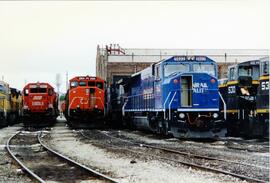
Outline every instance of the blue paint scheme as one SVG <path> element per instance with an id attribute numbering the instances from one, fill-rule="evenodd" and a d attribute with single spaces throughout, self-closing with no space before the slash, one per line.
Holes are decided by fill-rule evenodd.
<path id="1" fill-rule="evenodd" d="M 152 109 L 158 110 L 169 109 L 171 102 L 171 109 L 180 109 L 184 108 L 193 109 L 217 109 L 218 111 L 219 105 L 218 83 L 217 78 L 217 66 L 216 62 L 205 56 L 194 56 L 190 57 L 186 56 L 176 56 L 163 60 L 139 72 L 134 74 L 130 79 L 128 86 L 126 87 L 128 99 L 127 105 L 125 106 L 125 110 Z M 193 87 L 192 92 L 192 105 L 188 107 L 181 107 L 181 98 L 180 94 L 181 82 L 180 80 L 181 76 L 192 76 L 192 83 Z M 183 67 L 187 67 L 189 70 L 186 69 L 184 72 L 177 72 L 170 75 L 166 76 L 164 67 L 169 65 L 173 65 L 173 67 L 177 65 L 183 65 Z M 213 66 L 213 70 L 212 75 L 204 72 L 196 72 L 193 68 L 193 64 L 199 64 L 203 66 L 207 64 Z M 159 70 L 160 77 L 157 77 L 156 69 Z M 172 99 L 174 95 L 174 99 Z"/>

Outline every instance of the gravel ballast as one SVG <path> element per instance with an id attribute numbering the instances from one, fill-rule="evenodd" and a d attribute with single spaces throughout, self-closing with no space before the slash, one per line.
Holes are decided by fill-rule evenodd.
<path id="1" fill-rule="evenodd" d="M 167 182 L 188 183 L 215 182 L 219 183 L 232 182 L 245 182 L 233 177 L 193 169 L 179 164 L 175 164 L 154 159 L 142 157 L 140 154 L 120 153 L 110 151 L 92 144 L 88 141 L 78 139 L 78 132 L 70 130 L 68 127 L 58 126 L 53 129 L 48 137 L 44 139 L 53 149 L 66 155 L 73 159 L 93 168 L 122 182 L 141 182 L 145 183 L 149 182 Z"/>
<path id="2" fill-rule="evenodd" d="M 7 141 L 9 137 L 16 133 L 17 131 L 21 129 L 20 125 L 14 125 L 16 126 L 1 128 L 0 131 L 0 183 L 25 183 L 32 182 L 23 172 L 18 165 L 14 163 L 14 162 L 11 158 L 7 152 L 5 148 L 6 141 Z"/>

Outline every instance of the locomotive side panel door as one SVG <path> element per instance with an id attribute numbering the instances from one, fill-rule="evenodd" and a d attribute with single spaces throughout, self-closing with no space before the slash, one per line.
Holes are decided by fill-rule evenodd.
<path id="1" fill-rule="evenodd" d="M 181 76 L 181 82 L 180 80 L 181 86 L 181 107 L 192 107 L 192 76 Z"/>

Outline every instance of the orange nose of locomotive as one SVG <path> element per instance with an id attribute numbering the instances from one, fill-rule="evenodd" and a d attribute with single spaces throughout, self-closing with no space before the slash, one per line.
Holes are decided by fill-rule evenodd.
<path id="1" fill-rule="evenodd" d="M 92 99 L 95 95 L 95 93 L 94 88 L 84 87 L 79 87 L 71 90 L 70 95 L 70 109 L 91 110 L 90 109 L 95 105 L 95 101 Z"/>

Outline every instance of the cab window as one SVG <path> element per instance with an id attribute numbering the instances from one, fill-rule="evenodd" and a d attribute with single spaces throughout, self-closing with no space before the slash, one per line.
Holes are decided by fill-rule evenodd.
<path id="1" fill-rule="evenodd" d="M 193 71 L 195 72 L 199 72 L 206 73 L 212 76 L 215 76 L 216 75 L 215 66 L 214 64 L 203 64 L 199 63 L 197 64 L 193 64 Z"/>
<path id="2" fill-rule="evenodd" d="M 48 93 L 51 97 L 53 94 L 53 89 L 51 88 L 48 89 Z"/>
<path id="3" fill-rule="evenodd" d="M 158 79 L 156 80 L 160 79 L 160 73 L 161 75 L 160 70 L 160 65 L 161 64 L 155 66 L 155 79 Z"/>
<path id="4" fill-rule="evenodd" d="M 87 85 L 85 81 L 80 81 L 79 84 L 79 86 L 86 86 Z"/>
<path id="5" fill-rule="evenodd" d="M 73 81 L 70 83 L 70 87 L 73 88 L 78 86 L 78 82 L 77 81 Z"/>
<path id="6" fill-rule="evenodd" d="M 29 90 L 27 89 L 24 90 L 24 95 L 27 96 L 28 96 L 29 92 Z"/>
<path id="7" fill-rule="evenodd" d="M 0 85 L 0 92 L 2 93 L 6 93 L 6 88 L 2 85 Z"/>
<path id="8" fill-rule="evenodd" d="M 264 62 L 262 66 L 262 75 L 268 75 L 269 73 L 269 62 Z"/>
<path id="9" fill-rule="evenodd" d="M 253 78 L 254 79 L 258 79 L 259 77 L 259 67 L 258 65 L 254 65 L 252 66 L 240 66 L 238 70 L 239 76 L 249 76 Z"/>
<path id="10" fill-rule="evenodd" d="M 235 71 L 234 73 L 235 69 L 236 68 L 230 68 L 229 73 L 229 79 L 231 80 L 235 80 Z"/>
<path id="11" fill-rule="evenodd" d="M 189 72 L 189 65 L 185 64 L 167 64 L 165 65 L 164 66 L 164 76 L 167 77 L 175 73 L 188 72 Z"/>
<path id="12" fill-rule="evenodd" d="M 103 89 L 103 83 L 101 82 L 97 82 L 96 85 L 99 89 Z"/>
<path id="13" fill-rule="evenodd" d="M 95 86 L 95 82 L 91 81 L 89 83 L 88 81 L 88 86 L 93 87 Z"/>
<path id="14" fill-rule="evenodd" d="M 30 91 L 30 93 L 46 93 L 47 91 L 47 89 L 45 88 L 31 88 Z"/>

